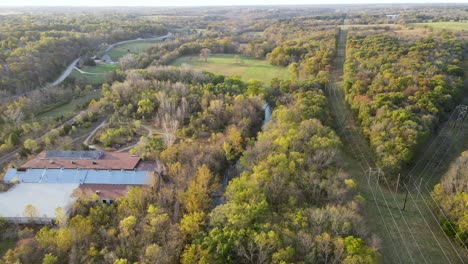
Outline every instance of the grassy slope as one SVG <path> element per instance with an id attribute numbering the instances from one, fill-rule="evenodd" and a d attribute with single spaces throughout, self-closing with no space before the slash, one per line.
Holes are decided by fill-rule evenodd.
<path id="1" fill-rule="evenodd" d="M 96 66 L 87 66 L 81 69 L 83 70 L 83 71 L 91 73 L 99 73 L 97 74 L 83 74 L 79 72 L 75 69 L 72 71 L 71 76 L 75 77 L 77 79 L 85 79 L 87 83 L 88 82 L 92 84 L 98 84 L 103 83 L 105 78 L 105 74 L 110 72 L 118 68 L 118 65 L 114 64 L 99 64 Z"/>
<path id="2" fill-rule="evenodd" d="M 41 119 L 53 119 L 58 117 L 63 116 L 67 118 L 71 117 L 77 113 L 76 108 L 77 106 L 81 105 L 90 100 L 94 98 L 95 99 L 99 98 L 100 94 L 100 91 L 91 91 L 90 93 L 84 96 L 73 99 L 50 110 L 39 114 L 36 118 Z"/>
<path id="3" fill-rule="evenodd" d="M 173 65 L 179 66 L 183 64 L 188 64 L 198 69 L 224 75 L 239 75 L 243 81 L 247 81 L 251 79 L 262 80 L 265 84 L 269 84 L 271 80 L 276 77 L 282 79 L 289 79 L 289 74 L 286 68 L 269 64 L 267 61 L 249 58 L 242 58 L 243 63 L 241 64 L 236 63 L 233 54 L 216 54 L 209 57 L 207 62 L 200 60 L 198 56 L 186 56 L 176 59 L 173 63 Z"/>
<path id="4" fill-rule="evenodd" d="M 98 64 L 95 66 L 87 66 L 82 69 L 83 71 L 93 73 L 107 73 L 112 71 L 118 68 L 119 67 L 115 64 Z"/>
<path id="5" fill-rule="evenodd" d="M 84 83 L 96 84 L 100 84 L 104 82 L 104 79 L 105 75 L 96 75 L 82 74 L 75 69 L 74 69 L 71 74 L 70 76 L 71 76 L 78 80 L 83 80 L 86 82 Z"/>

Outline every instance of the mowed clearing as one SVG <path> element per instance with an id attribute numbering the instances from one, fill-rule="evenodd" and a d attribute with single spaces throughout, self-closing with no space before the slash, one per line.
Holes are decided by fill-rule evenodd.
<path id="1" fill-rule="evenodd" d="M 138 54 L 146 52 L 147 49 L 155 45 L 160 42 L 162 41 L 160 40 L 152 40 L 144 41 L 146 40 L 142 40 L 140 41 L 136 41 L 123 44 L 114 47 L 110 50 L 109 50 L 108 54 L 111 58 L 113 61 L 117 61 L 122 57 L 130 53 L 133 54 Z"/>
<path id="2" fill-rule="evenodd" d="M 438 30 L 444 29 L 454 31 L 461 31 L 463 30 L 468 31 L 468 22 L 429 22 L 427 23 L 417 23 L 414 25 L 422 26 L 426 26 L 426 25 Z"/>
<path id="3" fill-rule="evenodd" d="M 107 73 L 117 69 L 118 67 L 118 65 L 114 64 L 98 64 L 95 66 L 86 66 L 82 68 L 83 71 L 91 73 Z"/>
<path id="4" fill-rule="evenodd" d="M 289 79 L 289 74 L 286 68 L 269 64 L 267 61 L 263 60 L 241 57 L 241 61 L 240 64 L 233 54 L 217 54 L 215 55 L 210 55 L 207 62 L 195 55 L 180 57 L 173 62 L 173 65 L 180 66 L 183 64 L 187 64 L 197 69 L 223 75 L 236 75 L 240 76 L 242 80 L 247 81 L 253 79 L 262 81 L 266 84 L 270 84 L 270 81 L 274 78 L 285 79 Z"/>
<path id="5" fill-rule="evenodd" d="M 81 69 L 83 71 L 87 73 L 82 73 L 75 69 L 72 71 L 71 76 L 79 80 L 83 80 L 87 83 L 96 84 L 104 83 L 106 74 L 111 72 L 117 69 L 119 65 L 113 64 L 98 64 L 95 66 L 86 66 Z"/>

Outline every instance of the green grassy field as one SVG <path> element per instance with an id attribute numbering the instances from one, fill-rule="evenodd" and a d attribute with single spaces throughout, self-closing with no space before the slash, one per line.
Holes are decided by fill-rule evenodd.
<path id="1" fill-rule="evenodd" d="M 413 25 L 424 26 L 426 25 L 438 30 L 444 29 L 448 30 L 457 31 L 468 30 L 468 22 L 431 22 L 427 23 L 417 23 Z"/>
<path id="2" fill-rule="evenodd" d="M 98 73 L 96 74 L 83 74 L 78 71 L 75 68 L 72 72 L 71 75 L 72 76 L 78 80 L 83 79 L 87 82 L 92 84 L 96 84 L 103 83 L 105 78 L 105 74 L 110 72 L 118 68 L 118 65 L 114 64 L 99 64 L 96 66 L 87 66 L 82 68 L 83 71 L 91 73 Z"/>
<path id="3" fill-rule="evenodd" d="M 161 41 L 159 40 L 147 41 L 141 40 L 143 41 L 137 41 L 124 44 L 115 47 L 111 49 L 108 53 L 111 58 L 113 61 L 117 61 L 123 56 L 129 53 L 137 54 L 140 53 L 144 52 L 149 48 L 159 42 Z"/>
<path id="4" fill-rule="evenodd" d="M 37 119 L 54 119 L 58 117 L 63 116 L 66 118 L 70 118 L 77 113 L 77 106 L 82 105 L 92 99 L 97 99 L 100 95 L 100 90 L 96 91 L 90 91 L 87 95 L 73 99 L 67 102 L 66 101 L 57 103 L 55 107 L 51 105 L 51 109 L 43 112 L 37 115 Z"/>
<path id="5" fill-rule="evenodd" d="M 172 64 L 176 66 L 180 66 L 183 64 L 187 64 L 193 66 L 194 68 L 224 75 L 236 75 L 240 76 L 242 80 L 247 81 L 251 79 L 262 80 L 265 84 L 269 84 L 272 79 L 276 77 L 282 79 L 289 79 L 289 74 L 286 68 L 269 64 L 267 61 L 249 58 L 242 58 L 242 63 L 236 63 L 235 59 L 233 54 L 216 54 L 209 57 L 207 62 L 200 60 L 198 56 L 186 56 L 176 59 Z"/>
<path id="6" fill-rule="evenodd" d="M 98 64 L 95 66 L 87 66 L 82 69 L 83 71 L 93 73 L 107 73 L 112 71 L 118 68 L 118 65 L 114 64 Z"/>
<path id="7" fill-rule="evenodd" d="M 106 75 L 97 75 L 83 74 L 78 71 L 75 68 L 70 75 L 71 76 L 73 77 L 77 80 L 83 81 L 83 79 L 85 83 L 94 84 L 99 84 L 104 82 L 105 76 Z"/>

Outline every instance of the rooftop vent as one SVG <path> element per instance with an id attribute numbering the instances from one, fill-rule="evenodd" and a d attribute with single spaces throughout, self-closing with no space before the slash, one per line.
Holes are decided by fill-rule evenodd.
<path id="1" fill-rule="evenodd" d="M 71 160 L 71 164 L 75 164 L 77 163 L 73 160 Z"/>
<path id="2" fill-rule="evenodd" d="M 53 160 L 49 160 L 50 165 L 51 164 L 54 164 L 54 161 Z"/>
<path id="3" fill-rule="evenodd" d="M 96 190 L 95 192 L 96 194 L 100 194 L 100 190 Z"/>
<path id="4" fill-rule="evenodd" d="M 96 165 L 98 163 L 96 161 L 92 161 L 92 164 Z"/>

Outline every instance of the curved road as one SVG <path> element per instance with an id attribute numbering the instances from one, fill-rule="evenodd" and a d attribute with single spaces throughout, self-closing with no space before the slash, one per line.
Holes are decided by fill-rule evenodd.
<path id="1" fill-rule="evenodd" d="M 61 75 L 59 78 L 52 83 L 41 89 L 46 89 L 51 87 L 56 86 L 64 81 L 71 73 L 73 69 L 76 65 L 78 62 L 80 58 L 78 58 L 73 61 Z"/>
<path id="2" fill-rule="evenodd" d="M 76 66 L 80 58 L 78 58 L 73 61 L 59 77 L 53 82 L 43 87 L 36 90 L 44 90 L 58 85 L 64 81 L 71 73 Z M 106 54 L 110 49 L 111 49 L 116 46 L 132 42 L 141 41 L 161 40 L 169 37 L 173 34 L 170 31 L 169 33 L 163 36 L 158 37 L 146 38 L 141 38 L 130 40 L 123 41 L 115 43 L 109 46 L 105 51 Z M 0 99 L 1 102 L 5 102 L 11 100 L 12 100 L 20 96 L 27 96 L 27 93 L 23 93 L 25 94 L 10 96 L 6 98 Z M 0 164 L 3 163 L 1 162 L 3 157 L 0 157 Z M 88 74 L 90 73 L 85 73 Z"/>

